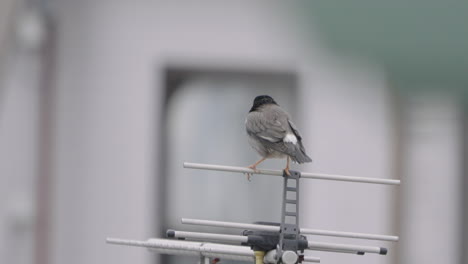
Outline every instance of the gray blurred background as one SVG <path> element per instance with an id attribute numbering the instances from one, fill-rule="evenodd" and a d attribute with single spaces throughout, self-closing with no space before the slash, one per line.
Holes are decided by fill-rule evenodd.
<path id="1" fill-rule="evenodd" d="M 255 175 L 250 183 L 239 174 L 186 170 L 182 168 L 183 161 L 246 166 L 258 158 L 247 142 L 244 130 L 244 119 L 256 95 L 269 94 L 292 115 L 303 135 L 305 146 L 314 163 L 293 167 L 302 171 L 403 180 L 401 187 L 383 186 L 314 180 L 303 181 L 301 197 L 301 226 L 308 228 L 399 235 L 401 240 L 397 243 L 318 237 L 313 240 L 385 246 L 390 250 L 388 256 L 311 252 L 325 263 L 468 264 L 468 166 L 468 71 L 468 3 L 463 1 L 312 1 L 308 2 L 206 1 L 194 2 L 146 1 L 1 0 L 0 5 L 0 263 L 23 264 L 140 263 L 196 263 L 197 259 L 159 256 L 140 248 L 126 248 L 103 243 L 107 236 L 142 240 L 162 236 L 167 228 L 190 230 L 210 230 L 238 234 L 236 230 L 206 229 L 180 225 L 180 217 L 240 222 L 279 221 L 281 180 Z M 259 167 L 278 169 L 284 167 L 284 160 L 269 160 Z"/>

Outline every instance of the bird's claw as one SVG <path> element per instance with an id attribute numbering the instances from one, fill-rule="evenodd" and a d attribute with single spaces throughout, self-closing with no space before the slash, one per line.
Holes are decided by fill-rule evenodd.
<path id="1" fill-rule="evenodd" d="M 291 176 L 291 172 L 290 174 L 289 168 L 285 168 L 284 171 L 284 172 L 287 176 Z"/>
<path id="2" fill-rule="evenodd" d="M 252 173 L 248 172 L 243 174 L 247 175 L 246 176 L 248 181 L 251 181 L 251 176 L 254 174 Z M 246 167 L 250 169 L 251 169 L 256 173 L 257 171 L 256 166 L 251 165 L 251 166 Z"/>
<path id="3" fill-rule="evenodd" d="M 246 176 L 248 181 L 250 182 L 251 180 L 252 173 L 244 173 Z"/>

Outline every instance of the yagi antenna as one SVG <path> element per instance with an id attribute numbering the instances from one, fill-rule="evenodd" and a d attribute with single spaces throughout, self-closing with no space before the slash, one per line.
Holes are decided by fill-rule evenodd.
<path id="1" fill-rule="evenodd" d="M 172 230 L 167 230 L 166 234 L 169 239 L 152 238 L 146 241 L 140 241 L 110 238 L 105 241 L 110 244 L 144 247 L 152 251 L 163 254 L 197 256 L 200 264 L 216 263 L 220 259 L 226 259 L 252 262 L 256 264 L 267 263 L 279 263 L 290 264 L 311 262 L 320 263 L 320 258 L 303 255 L 305 250 L 322 251 L 363 255 L 367 253 L 374 254 L 386 255 L 388 250 L 382 247 L 348 244 L 340 244 L 309 241 L 305 235 L 341 237 L 357 239 L 387 241 L 395 242 L 399 240 L 398 236 L 372 234 L 300 228 L 299 223 L 299 204 L 300 178 L 375 184 L 400 185 L 400 180 L 359 177 L 302 172 L 290 170 L 290 175 L 278 170 L 254 170 L 243 167 L 193 163 L 185 162 L 183 168 L 234 172 L 248 174 L 259 174 L 283 177 L 282 206 L 280 223 L 244 223 L 208 220 L 182 218 L 182 224 L 243 229 L 242 235 L 233 235 L 199 232 L 191 232 Z"/>

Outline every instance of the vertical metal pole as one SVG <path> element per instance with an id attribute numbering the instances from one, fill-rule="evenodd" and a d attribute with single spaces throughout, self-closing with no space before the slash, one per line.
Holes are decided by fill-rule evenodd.
<path id="1" fill-rule="evenodd" d="M 46 27 L 46 39 L 41 51 L 41 75 L 39 101 L 39 132 L 38 139 L 39 143 L 38 152 L 38 170 L 36 192 L 36 206 L 37 212 L 35 226 L 36 233 L 35 238 L 35 250 L 34 263 L 39 264 L 45 264 L 50 263 L 50 251 L 51 231 L 52 223 L 51 223 L 53 192 L 52 188 L 54 179 L 52 167 L 53 167 L 54 120 L 55 108 L 55 90 L 53 85 L 55 66 L 55 59 L 54 55 L 55 51 L 56 37 L 54 23 L 46 17 L 45 19 Z"/>
<path id="2" fill-rule="evenodd" d="M 210 264 L 210 259 L 208 257 L 202 256 L 201 255 L 199 262 L 201 264 Z"/>

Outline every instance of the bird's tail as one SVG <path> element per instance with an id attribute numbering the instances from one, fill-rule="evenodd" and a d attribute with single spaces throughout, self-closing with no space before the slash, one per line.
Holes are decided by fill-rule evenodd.
<path id="1" fill-rule="evenodd" d="M 303 163 L 312 162 L 312 159 L 305 153 L 305 149 L 301 146 L 301 147 L 297 149 L 294 156 L 291 157 L 293 161 L 299 163 L 299 164 Z"/>

